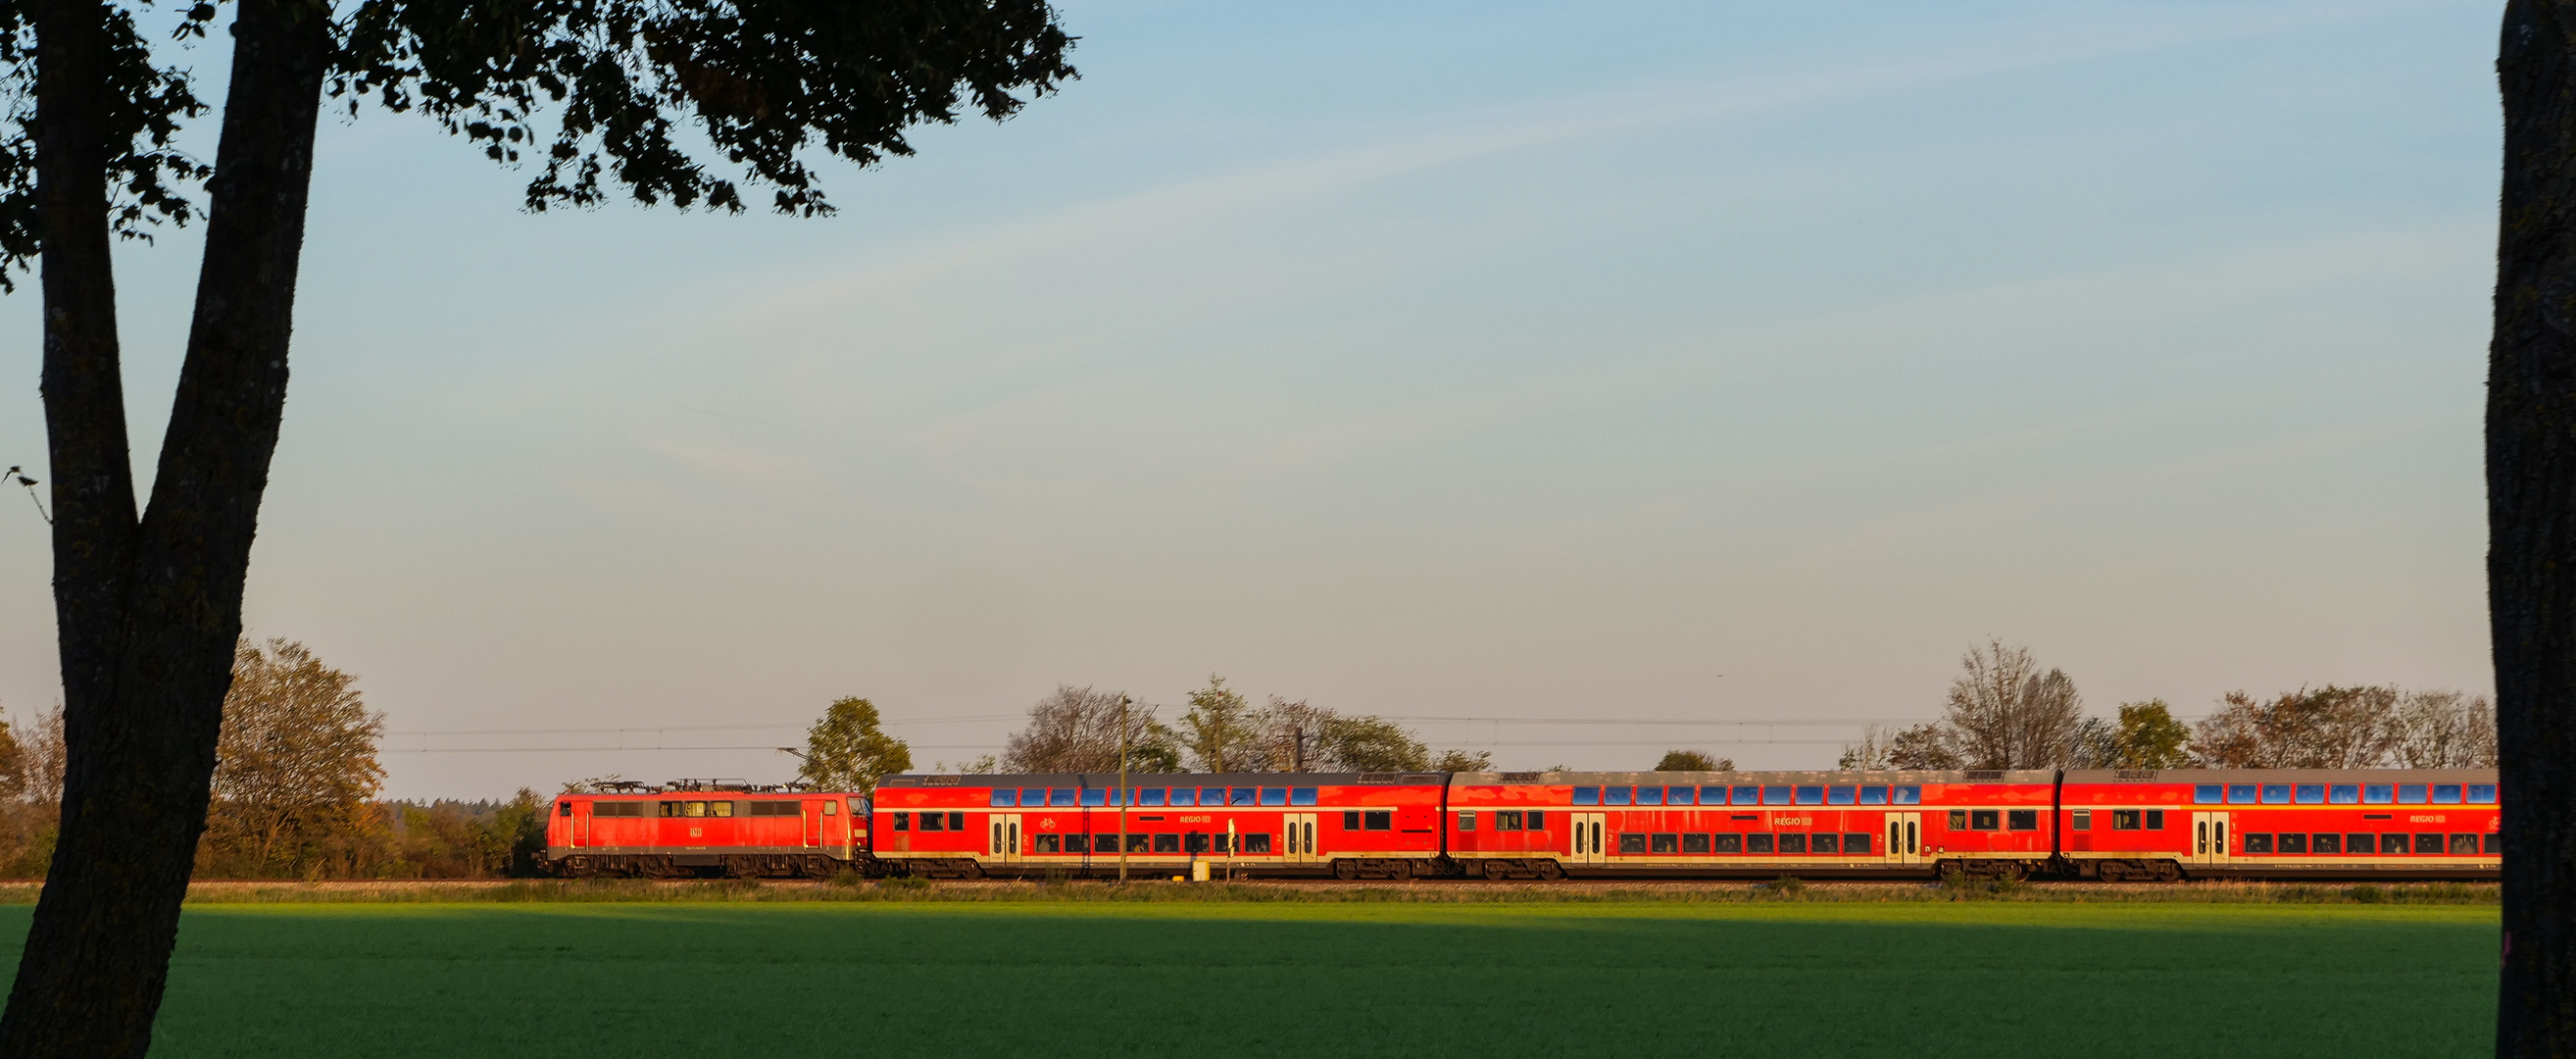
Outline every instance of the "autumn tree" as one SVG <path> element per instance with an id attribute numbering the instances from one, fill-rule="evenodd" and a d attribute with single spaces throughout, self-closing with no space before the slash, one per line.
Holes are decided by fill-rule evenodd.
<path id="1" fill-rule="evenodd" d="M 1890 732 L 1876 725 L 1868 726 L 1859 742 L 1846 745 L 1837 766 L 1845 770 L 1915 770 L 1938 771 L 1961 769 L 1964 765 L 1952 744 L 1954 740 L 1948 729 L 1939 722 L 1929 722 Z"/>
<path id="2" fill-rule="evenodd" d="M 2125 703 L 2118 707 L 2118 720 L 2110 755 L 2103 766 L 2118 769 L 2163 769 L 2188 767 L 2192 761 L 2189 751 L 2191 728 L 2172 716 L 2169 705 L 2159 698 L 2143 702 Z"/>
<path id="3" fill-rule="evenodd" d="M 1653 771 L 1685 771 L 1690 772 L 1733 771 L 1735 766 L 1732 758 L 1718 758 L 1704 751 L 1676 749 L 1666 752 L 1654 767 Z"/>
<path id="4" fill-rule="evenodd" d="M 1462 749 L 1451 749 L 1442 752 L 1430 762 L 1429 770 L 1443 772 L 1481 772 L 1494 771 L 1491 751 L 1469 751 Z"/>
<path id="5" fill-rule="evenodd" d="M 634 201 L 740 212 L 766 186 L 772 210 L 806 217 L 831 212 L 811 166 L 826 156 L 864 165 L 911 152 L 907 129 L 976 112 L 1001 120 L 1069 78 L 1069 38 L 1044 0 L 890 0 L 867 4 L 737 0 L 211 0 L 178 9 L 180 38 L 205 36 L 228 10 L 231 60 L 212 165 L 171 146 L 181 127 L 209 113 L 189 67 L 163 63 L 136 23 L 137 0 L 4 0 L 0 31 L 0 279 L 39 256 L 56 621 L 70 760 L 58 845 L 0 1024 L 0 1055 L 136 1056 L 146 1051 L 207 800 L 252 541 L 284 410 L 293 312 L 318 120 L 327 96 L 334 111 L 417 112 L 498 162 L 534 166 L 522 203 L 531 210 L 606 203 L 622 188 Z M 149 496 L 138 503 L 121 370 L 112 248 L 118 236 L 199 218 L 205 233 L 190 327 Z"/>
<path id="6" fill-rule="evenodd" d="M 1207 686 L 1188 693 L 1189 705 L 1177 728 L 1183 750 L 1188 754 L 1190 766 L 1200 772 L 1218 773 L 1262 771 L 1269 768 L 1276 749 L 1269 724 L 1242 694 L 1227 687 L 1222 676 L 1211 675 Z"/>
<path id="7" fill-rule="evenodd" d="M 881 732 L 879 710 L 866 698 L 844 697 L 831 703 L 824 714 L 808 731 L 806 752 L 801 757 L 800 780 L 816 789 L 831 791 L 870 791 L 881 776 L 907 771 L 912 765 L 908 744 Z"/>
<path id="8" fill-rule="evenodd" d="M 2070 758 L 2082 716 L 2081 700 L 2072 681 L 2059 669 L 2042 670 L 2029 650 L 1992 640 L 1985 646 L 1971 649 L 1962 656 L 1962 674 L 1952 682 L 1942 724 L 1964 769 L 2054 768 L 2062 766 Z"/>
<path id="9" fill-rule="evenodd" d="M 349 859 L 358 837 L 374 822 L 374 799 L 385 775 L 377 757 L 383 718 L 367 708 L 352 675 L 326 665 L 303 644 L 273 638 L 262 645 L 243 640 L 237 647 L 235 674 L 225 699 L 206 837 L 210 855 L 232 873 L 249 875 L 302 874 L 318 864 Z"/>
<path id="10" fill-rule="evenodd" d="M 2393 688 L 2327 686 L 2320 688 L 2303 688 L 2262 700 L 2239 690 L 2225 696 L 2220 707 L 2198 723 L 2190 746 L 2194 757 L 2203 767 L 2352 769 L 2382 766 L 2397 743 L 2392 714 L 2398 696 Z"/>
<path id="11" fill-rule="evenodd" d="M 2392 764 L 2407 768 L 2495 768 L 2500 757 L 2495 710 L 2486 698 L 2454 690 L 2417 690 L 2400 693 L 2389 722 L 2393 731 Z"/>
<path id="12" fill-rule="evenodd" d="M 1123 744 L 1130 773 L 1162 773 L 1180 770 L 1179 736 L 1155 718 L 1156 708 L 1137 702 L 1123 692 L 1062 685 L 1030 707 L 1028 724 L 1010 737 L 996 766 L 1002 771 L 1020 773 L 1117 773 Z"/>

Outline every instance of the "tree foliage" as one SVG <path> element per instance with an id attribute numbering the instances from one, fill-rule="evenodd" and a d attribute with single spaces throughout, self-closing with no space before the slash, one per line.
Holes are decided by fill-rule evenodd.
<path id="1" fill-rule="evenodd" d="M 1681 771 L 1690 772 L 1733 771 L 1735 767 L 1732 758 L 1719 758 L 1705 751 L 1676 749 L 1667 751 L 1654 767 L 1654 771 Z"/>
<path id="2" fill-rule="evenodd" d="M 1134 773 L 1166 773 L 1179 771 L 1181 754 L 1176 732 L 1156 719 L 1156 707 L 1136 702 L 1123 692 L 1062 685 L 1030 707 L 1028 725 L 1010 737 L 995 767 L 1007 773 L 1116 773 L 1120 768 L 1123 744 L 1127 771 Z"/>
<path id="3" fill-rule="evenodd" d="M 845 791 L 870 791 L 881 776 L 907 771 L 912 765 L 908 744 L 882 733 L 878 709 L 866 698 L 846 697 L 834 701 L 808 732 L 806 750 L 800 768 L 800 780 L 820 790 Z"/>
<path id="4" fill-rule="evenodd" d="M 275 637 L 260 645 L 243 639 L 237 650 L 234 680 L 226 698 L 204 846 L 226 874 L 243 875 L 345 874 L 361 855 L 359 848 L 381 822 L 372 804 L 385 774 L 376 756 L 382 730 L 382 716 L 367 709 L 353 676 L 327 665 L 302 644 Z"/>
<path id="5" fill-rule="evenodd" d="M 2241 691 L 2228 693 L 2220 707 L 2197 725 L 2190 745 L 2193 759 L 2207 768 L 2494 767 L 2498 757 L 2494 712 L 2485 699 L 2454 691 L 2410 691 L 2393 686 L 2330 686 L 2303 688 L 2262 699 Z"/>

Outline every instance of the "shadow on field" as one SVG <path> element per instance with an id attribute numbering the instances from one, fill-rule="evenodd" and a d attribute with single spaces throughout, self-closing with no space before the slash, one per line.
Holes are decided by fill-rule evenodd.
<path id="1" fill-rule="evenodd" d="M 238 906 L 189 911 L 155 1055 L 512 1056 L 806 1055 L 1283 1056 L 2155 1056 L 2468 1056 L 2488 1047 L 2496 940 L 2492 912 L 2449 909 L 1929 906 L 1675 910 L 1386 906 L 1129 908 L 1017 906 L 445 906 Z M 23 933 L 24 910 L 6 909 L 0 924 Z"/>

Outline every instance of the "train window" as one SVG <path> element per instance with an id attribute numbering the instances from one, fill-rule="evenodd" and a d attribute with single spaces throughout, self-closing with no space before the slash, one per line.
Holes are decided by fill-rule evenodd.
<path id="1" fill-rule="evenodd" d="M 2009 829 L 2017 831 L 2030 831 L 2037 830 L 2039 826 L 2039 814 L 2037 810 L 2011 810 L 2007 812 Z"/>
<path id="2" fill-rule="evenodd" d="M 2453 856 L 2473 856 L 2478 854 L 2478 836 L 2473 834 L 2450 834 L 2449 854 Z"/>
<path id="3" fill-rule="evenodd" d="M 1866 833 L 1848 833 L 1843 836 L 1843 850 L 1846 855 L 1863 856 L 1870 854 L 1873 835 Z"/>
<path id="4" fill-rule="evenodd" d="M 2165 829 L 2165 810 L 2148 810 L 2145 815 L 2145 829 L 2159 831 Z"/>
<path id="5" fill-rule="evenodd" d="M 1891 788 L 1891 804 L 1898 805 L 1917 805 L 1921 803 L 1921 787 L 1914 785 L 1900 785 Z"/>
<path id="6" fill-rule="evenodd" d="M 2291 800 L 2292 784 L 2261 784 L 2261 804 L 2289 804 Z"/>
<path id="7" fill-rule="evenodd" d="M 922 812 L 919 816 L 919 830 L 925 832 L 940 831 L 945 830 L 946 815 L 938 812 Z"/>
<path id="8" fill-rule="evenodd" d="M 2378 851 L 2383 855 L 2396 854 L 2404 854 L 2410 852 L 2411 837 L 2405 834 L 2381 833 Z"/>
<path id="9" fill-rule="evenodd" d="M 1656 854 L 1675 854 L 1680 852 L 1680 835 L 1673 833 L 1657 833 L 1651 835 L 1650 852 Z"/>
<path id="10" fill-rule="evenodd" d="M 1474 831 L 1476 827 L 1476 813 L 1470 809 L 1457 812 L 1457 830 L 1463 832 Z"/>
<path id="11" fill-rule="evenodd" d="M 1798 854 L 1803 855 L 1806 851 L 1806 835 L 1797 833 L 1783 833 L 1776 836 L 1778 851 L 1781 855 Z"/>
<path id="12" fill-rule="evenodd" d="M 1495 811 L 1493 830 L 1498 831 L 1522 831 L 1522 814 L 1518 811 Z"/>
<path id="13" fill-rule="evenodd" d="M 2201 784 L 2194 787 L 2194 804 L 2220 804 L 2223 800 L 2224 786 L 2216 784 Z"/>
<path id="14" fill-rule="evenodd" d="M 1107 802 L 1107 790 L 1099 788 L 1083 788 L 1078 791 L 1078 805 L 1082 807 L 1097 807 L 1104 806 Z"/>
<path id="15" fill-rule="evenodd" d="M 1710 852 L 1710 835 L 1703 833 L 1681 835 L 1681 851 L 1686 854 L 1706 854 Z"/>
<path id="16" fill-rule="evenodd" d="M 1534 831 L 1542 831 L 1546 830 L 1545 812 L 1540 810 L 1531 810 L 1526 813 L 1526 822 L 1527 830 Z"/>
<path id="17" fill-rule="evenodd" d="M 1706 806 L 1722 806 L 1727 804 L 1727 788 L 1723 786 L 1706 786 L 1699 789 L 1699 804 Z"/>
<path id="18" fill-rule="evenodd" d="M 1062 851 L 1069 854 L 1080 854 L 1089 852 L 1088 840 L 1089 836 L 1082 834 L 1066 834 L 1062 836 Z"/>
<path id="19" fill-rule="evenodd" d="M 2427 785 L 2421 784 L 2398 784 L 2397 801 L 2401 804 L 2422 804 L 2427 802 Z"/>
<path id="20" fill-rule="evenodd" d="M 2473 804 L 2493 804 L 2498 800 L 2496 784 L 2472 784 L 2466 786 L 2466 800 Z"/>
<path id="21" fill-rule="evenodd" d="M 2268 854 L 2272 852 L 2272 835 L 2248 833 L 2242 836 L 2244 854 Z"/>
<path id="22" fill-rule="evenodd" d="M 1252 833 L 1241 836 L 1243 847 L 1241 852 L 1249 854 L 1268 854 L 1272 852 L 1273 836 L 1269 833 Z"/>
<path id="23" fill-rule="evenodd" d="M 1657 786 L 1641 786 L 1636 789 L 1635 804 L 1641 806 L 1653 806 L 1663 804 L 1664 788 Z"/>
<path id="24" fill-rule="evenodd" d="M 2436 804 L 2460 804 L 2462 797 L 2462 786 L 2457 784 L 2437 784 L 2432 786 L 2431 803 Z"/>
<path id="25" fill-rule="evenodd" d="M 1149 836 L 1141 833 L 1131 833 L 1126 836 L 1126 850 L 1131 853 L 1140 853 L 1149 852 Z"/>
<path id="26" fill-rule="evenodd" d="M 1166 807 L 1167 792 L 1166 788 L 1145 788 L 1138 792 L 1137 803 L 1138 807 Z"/>
<path id="27" fill-rule="evenodd" d="M 990 807 L 1016 807 L 1018 794 L 1017 789 L 1002 788 L 992 789 L 990 796 Z"/>
<path id="28" fill-rule="evenodd" d="M 2322 855 L 2340 854 L 2341 850 L 2341 835 L 2337 833 L 2318 833 L 2311 838 L 2311 852 Z"/>
<path id="29" fill-rule="evenodd" d="M 713 817 L 731 817 L 735 815 L 735 803 L 731 801 L 710 801 L 709 806 L 709 815 Z"/>
<path id="30" fill-rule="evenodd" d="M 1719 833 L 1710 836 L 1713 852 L 1721 854 L 1735 854 L 1743 852 L 1743 835 L 1735 833 Z"/>
<path id="31" fill-rule="evenodd" d="M 2297 804 L 2325 804 L 2325 788 L 2323 784 L 2297 784 L 2294 799 Z"/>
<path id="32" fill-rule="evenodd" d="M 1827 788 L 1827 795 L 1826 804 L 1833 805 L 1850 805 L 1855 804 L 1856 796 L 1856 788 L 1849 786 L 1832 786 Z"/>
<path id="33" fill-rule="evenodd" d="M 1618 837 L 1618 852 L 1622 854 L 1647 854 L 1647 835 L 1642 833 L 1620 833 Z"/>
<path id="34" fill-rule="evenodd" d="M 1795 794 L 1795 805 L 1822 805 L 1824 788 L 1820 786 L 1797 786 Z"/>
<path id="35" fill-rule="evenodd" d="M 2387 804 L 2394 801 L 2394 786 L 2386 784 L 2365 784 L 2363 792 L 2363 803 L 2368 804 Z"/>
<path id="36" fill-rule="evenodd" d="M 1028 788 L 1019 790 L 1018 799 L 1018 805 L 1026 807 L 1043 807 L 1046 797 L 1046 790 L 1042 788 Z"/>
<path id="37" fill-rule="evenodd" d="M 1048 803 L 1049 807 L 1072 807 L 1076 806 L 1080 791 L 1073 788 L 1050 788 Z"/>
<path id="38" fill-rule="evenodd" d="M 2070 829 L 2078 831 L 2090 830 L 2091 824 L 2091 811 L 2079 809 L 2070 812 Z"/>
<path id="39" fill-rule="evenodd" d="M 1361 826 L 1360 818 L 1361 814 L 1357 811 L 1346 811 L 1342 814 L 1344 831 L 1355 831 L 1360 830 Z"/>
<path id="40" fill-rule="evenodd" d="M 1199 791 L 1198 804 L 1203 807 L 1221 807 L 1227 805 L 1226 788 L 1218 787 L 1201 787 Z"/>
<path id="41" fill-rule="evenodd" d="M 1159 833 L 1151 836 L 1152 842 L 1152 852 L 1159 853 L 1181 853 L 1181 840 L 1182 836 L 1176 833 Z"/>
<path id="42" fill-rule="evenodd" d="M 1107 855 L 1115 855 L 1120 850 L 1119 836 L 1113 833 L 1106 833 L 1093 835 L 1092 849 L 1096 854 Z"/>
<path id="43" fill-rule="evenodd" d="M 2414 852 L 2419 855 L 2428 854 L 2439 854 L 2443 852 L 2443 836 L 2439 834 L 2427 834 L 2419 833 L 2414 836 Z"/>
<path id="44" fill-rule="evenodd" d="M 1761 788 L 1754 786 L 1733 786 L 1731 790 L 1731 804 L 1747 806 L 1761 804 Z"/>
<path id="45" fill-rule="evenodd" d="M 1290 789 L 1290 806 L 1313 806 L 1318 804 L 1318 788 L 1312 787 L 1299 787 Z"/>
<path id="46" fill-rule="evenodd" d="M 1840 833 L 1818 833 L 1810 836 L 1811 852 L 1817 854 L 1840 854 Z"/>
<path id="47" fill-rule="evenodd" d="M 1997 830 L 1999 826 L 2000 810 L 1969 810 L 1970 830 L 1983 831 Z"/>
<path id="48" fill-rule="evenodd" d="M 796 802 L 781 800 L 759 800 L 751 803 L 748 816 L 757 817 L 799 816 Z"/>
<path id="49" fill-rule="evenodd" d="M 2500 834 L 2491 832 L 2482 836 L 2482 854 L 2489 856 L 2501 856 Z"/>
<path id="50" fill-rule="evenodd" d="M 706 816 L 708 812 L 708 803 L 703 801 L 690 801 L 681 803 L 681 816 L 689 818 L 701 818 Z"/>
<path id="51" fill-rule="evenodd" d="M 1787 805 L 1792 803 L 1792 788 L 1788 786 L 1765 786 L 1762 790 L 1762 804 L 1769 805 Z"/>
<path id="52" fill-rule="evenodd" d="M 1043 854 L 1061 853 L 1062 849 L 1060 836 L 1053 834 L 1040 834 L 1033 837 L 1033 852 Z"/>
<path id="53" fill-rule="evenodd" d="M 2299 833 L 2281 833 L 2277 840 L 2277 851 L 2281 854 L 2298 854 L 2303 855 L 2307 853 L 2307 835 Z"/>
<path id="54" fill-rule="evenodd" d="M 1601 788 L 1594 786 L 1574 786 L 1572 790 L 1572 804 L 1580 806 L 1601 805 Z"/>
<path id="55" fill-rule="evenodd" d="M 1184 853 L 1206 853 L 1210 851 L 1209 835 L 1199 832 L 1189 832 L 1184 837 Z"/>
<path id="56" fill-rule="evenodd" d="M 1859 805 L 1887 805 L 1888 788 L 1884 786 L 1864 786 L 1859 789 Z"/>
<path id="57" fill-rule="evenodd" d="M 1363 829 L 1369 831 L 1386 831 L 1391 830 L 1391 811 L 1365 811 L 1361 814 L 1363 819 Z"/>
<path id="58" fill-rule="evenodd" d="M 2232 804 L 2253 804 L 2257 799 L 2257 786 L 2252 784 L 2229 784 L 2227 788 L 2227 803 Z"/>
<path id="59" fill-rule="evenodd" d="M 1669 788 L 1666 804 L 1674 806 L 1692 806 L 1695 802 L 1696 787 L 1676 786 Z"/>
<path id="60" fill-rule="evenodd" d="M 2133 809 L 2111 810 L 2111 828 L 2116 831 L 2132 831 L 2141 829 L 2141 811 Z"/>
<path id="61" fill-rule="evenodd" d="M 1948 829 L 1954 831 L 1963 831 L 1968 829 L 1968 810 L 1950 810 L 1948 814 Z"/>
<path id="62" fill-rule="evenodd" d="M 2328 800 L 2330 804 L 2358 804 L 2360 788 L 2358 784 L 2334 784 L 2329 787 Z"/>
<path id="63" fill-rule="evenodd" d="M 573 815 L 573 803 L 567 801 L 559 804 L 558 809 L 558 815 L 564 817 L 569 817 Z"/>
<path id="64" fill-rule="evenodd" d="M 1621 786 L 1604 787 L 1602 804 L 1606 806 L 1626 806 L 1632 804 L 1633 798 L 1633 788 L 1621 784 Z"/>
<path id="65" fill-rule="evenodd" d="M 1774 836 L 1768 833 L 1752 833 L 1743 836 L 1746 844 L 1746 852 L 1754 854 L 1769 854 L 1774 853 Z"/>
<path id="66" fill-rule="evenodd" d="M 1126 806 L 1132 804 L 1134 792 L 1132 789 L 1110 789 L 1108 796 L 1108 804 L 1112 806 Z"/>
<path id="67" fill-rule="evenodd" d="M 2344 836 L 2344 851 L 2349 854 L 2370 854 L 2375 852 L 2375 835 L 2368 833 L 2351 833 Z"/>
<path id="68" fill-rule="evenodd" d="M 1287 806 L 1288 789 L 1284 788 L 1265 788 L 1260 789 L 1260 799 L 1259 804 L 1263 806 Z"/>
<path id="69" fill-rule="evenodd" d="M 1231 788 L 1229 797 L 1226 804 L 1230 806 L 1256 806 L 1259 792 L 1257 788 Z"/>
<path id="70" fill-rule="evenodd" d="M 1197 803 L 1197 788 L 1179 787 L 1169 789 L 1169 807 L 1194 807 Z"/>
<path id="71" fill-rule="evenodd" d="M 910 830 L 910 816 L 908 812 L 898 811 L 891 814 L 891 825 L 893 831 L 901 832 Z"/>

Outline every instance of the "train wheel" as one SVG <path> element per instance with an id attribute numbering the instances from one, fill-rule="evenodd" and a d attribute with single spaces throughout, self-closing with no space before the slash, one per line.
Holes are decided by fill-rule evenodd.
<path id="1" fill-rule="evenodd" d="M 1497 860 L 1487 860 L 1482 863 L 1482 874 L 1486 879 L 1494 881 L 1501 881 L 1509 878 L 1512 874 L 1512 867 L 1508 862 Z"/>
<path id="2" fill-rule="evenodd" d="M 2128 872 L 2126 863 L 2116 861 L 2102 861 L 2097 866 L 2097 875 L 2102 881 L 2111 882 L 2117 882 L 2127 878 Z"/>
<path id="3" fill-rule="evenodd" d="M 1403 860 L 1388 862 L 1387 878 L 1398 881 L 1408 880 L 1416 874 L 1412 862 Z"/>
<path id="4" fill-rule="evenodd" d="M 1348 859 L 1335 859 L 1332 863 L 1332 871 L 1336 878 L 1345 881 L 1356 881 L 1360 875 L 1358 862 Z"/>
<path id="5" fill-rule="evenodd" d="M 1536 873 L 1541 880 L 1554 881 L 1564 879 L 1564 874 L 1561 864 L 1553 859 L 1544 859 L 1537 862 Z"/>
<path id="6" fill-rule="evenodd" d="M 2157 882 L 2171 882 L 2180 880 L 2183 874 L 2180 866 L 2177 862 L 2167 860 L 2155 862 L 2153 876 Z"/>

